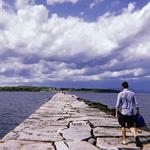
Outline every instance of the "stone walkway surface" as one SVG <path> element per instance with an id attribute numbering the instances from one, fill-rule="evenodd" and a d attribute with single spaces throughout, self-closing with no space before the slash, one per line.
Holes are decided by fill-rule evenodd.
<path id="1" fill-rule="evenodd" d="M 120 127 L 118 124 L 117 119 L 95 108 L 90 107 L 82 101 L 79 101 L 75 95 L 71 95 L 60 93 L 58 93 L 52 97 L 52 99 L 47 102 L 38 109 L 35 113 L 30 116 L 22 123 L 4 137 L 0 142 L 0 150 L 136 150 L 140 149 L 135 146 L 135 145 L 133 136 L 128 132 L 127 145 L 123 146 L 121 143 L 121 134 Z M 138 133 L 144 145 L 143 150 L 150 150 L 150 132 L 143 131 L 138 129 Z"/>

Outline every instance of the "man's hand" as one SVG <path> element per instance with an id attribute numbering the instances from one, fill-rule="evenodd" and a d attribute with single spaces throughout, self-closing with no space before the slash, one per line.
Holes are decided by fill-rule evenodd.
<path id="1" fill-rule="evenodd" d="M 118 118 L 118 114 L 116 113 L 115 117 Z"/>
<path id="2" fill-rule="evenodd" d="M 116 112 L 115 117 L 118 118 L 118 108 L 116 108 Z"/>

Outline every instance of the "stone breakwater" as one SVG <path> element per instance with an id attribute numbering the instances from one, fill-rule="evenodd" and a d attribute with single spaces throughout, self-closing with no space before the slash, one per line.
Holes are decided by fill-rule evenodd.
<path id="1" fill-rule="evenodd" d="M 123 146 L 121 143 L 121 134 L 120 127 L 118 124 L 117 119 L 95 108 L 88 106 L 85 102 L 77 100 L 77 96 L 60 93 L 55 94 L 50 100 L 40 107 L 35 113 L 31 115 L 22 123 L 4 137 L 0 142 L 0 150 L 122 150 L 126 149 L 130 150 L 134 150 L 139 149 L 135 145 L 133 136 L 128 132 L 127 133 L 128 138 L 127 139 L 127 145 Z M 138 134 L 139 134 L 144 145 L 144 150 L 150 150 L 150 132 L 143 131 L 138 129 Z"/>

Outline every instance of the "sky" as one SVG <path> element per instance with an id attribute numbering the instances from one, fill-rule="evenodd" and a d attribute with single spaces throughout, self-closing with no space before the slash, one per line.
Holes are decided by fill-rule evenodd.
<path id="1" fill-rule="evenodd" d="M 123 81 L 128 81 L 131 89 L 138 91 L 150 91 L 150 18 L 150 4 L 149 0 L 0 0 L 0 86 L 11 86 L 28 85 L 41 86 L 60 87 L 83 88 L 120 88 Z"/>

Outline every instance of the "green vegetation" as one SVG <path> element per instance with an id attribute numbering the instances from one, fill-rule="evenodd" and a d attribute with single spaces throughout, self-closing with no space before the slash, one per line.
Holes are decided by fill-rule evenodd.
<path id="1" fill-rule="evenodd" d="M 83 101 L 84 102 L 89 106 L 93 108 L 96 108 L 106 113 L 107 114 L 114 116 L 115 116 L 115 109 L 111 109 L 106 105 L 103 104 L 99 102 L 97 103 L 98 102 L 93 102 L 89 100 L 81 98 L 76 98 L 80 101 Z"/>
<path id="2" fill-rule="evenodd" d="M 17 86 L 19 87 L 15 86 L 13 87 L 0 87 L 0 91 L 35 91 L 48 90 L 48 88 L 46 87 L 41 87 L 27 86 Z"/>
<path id="3" fill-rule="evenodd" d="M 79 91 L 83 92 L 81 91 L 86 92 L 92 92 L 105 93 L 117 93 L 121 91 L 114 89 L 100 89 L 92 88 L 94 89 L 86 88 L 82 88 L 78 89 L 72 88 L 60 88 L 60 90 L 65 91 L 76 91 L 81 92 Z"/>
<path id="4" fill-rule="evenodd" d="M 0 87 L 0 91 L 53 91 L 57 92 L 61 91 L 66 92 L 76 92 L 74 91 L 83 92 L 94 92 L 109 93 L 116 93 L 120 92 L 118 90 L 110 89 L 96 89 L 82 88 L 78 89 L 72 88 L 60 88 L 50 87 L 46 87 L 30 86 L 14 86 L 10 87 Z"/>

